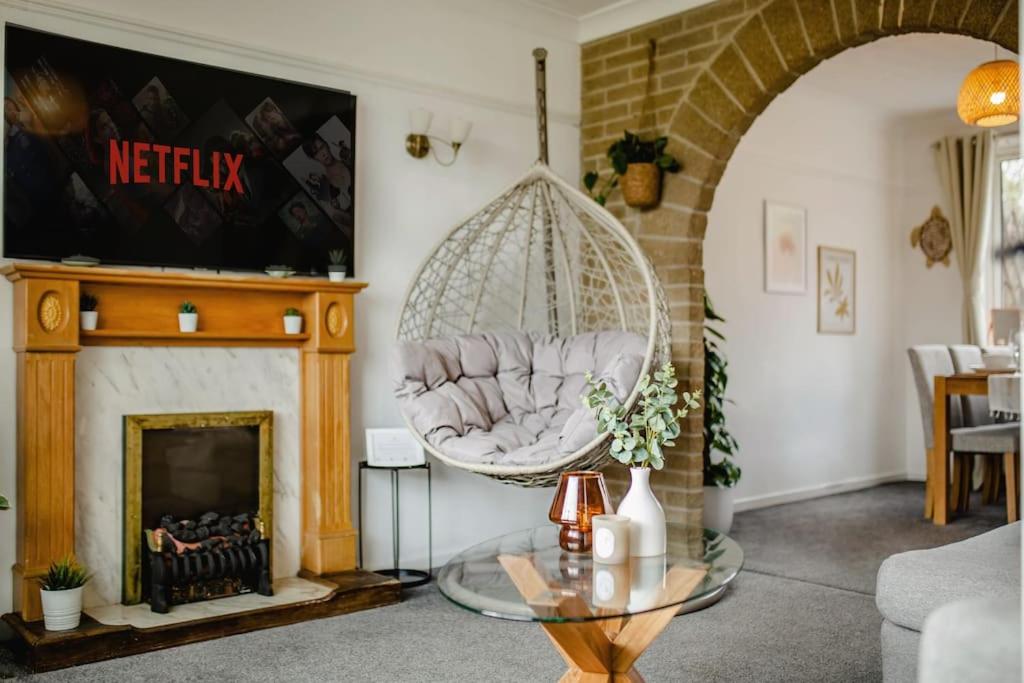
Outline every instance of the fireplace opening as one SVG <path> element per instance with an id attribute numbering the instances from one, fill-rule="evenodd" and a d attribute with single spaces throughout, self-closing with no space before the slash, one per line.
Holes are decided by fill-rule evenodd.
<path id="1" fill-rule="evenodd" d="M 149 603 L 154 612 L 166 612 L 174 605 L 253 592 L 271 595 L 272 463 L 272 411 L 125 416 L 125 515 L 123 604 Z"/>

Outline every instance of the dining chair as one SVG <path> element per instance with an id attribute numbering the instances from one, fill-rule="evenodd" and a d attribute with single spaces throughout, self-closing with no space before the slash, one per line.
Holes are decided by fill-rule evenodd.
<path id="1" fill-rule="evenodd" d="M 926 479 L 925 516 L 930 518 L 932 513 L 933 493 L 932 453 L 934 446 L 934 376 L 950 376 L 955 370 L 949 348 L 944 345 L 917 345 L 908 349 L 908 353 L 918 397 L 926 452 Z M 953 427 L 963 427 L 962 406 L 957 402 L 950 402 L 950 412 L 946 423 Z M 954 465 L 953 491 L 958 491 L 957 467 Z"/>
<path id="2" fill-rule="evenodd" d="M 982 502 L 986 504 L 994 503 L 998 498 L 1002 472 L 1002 462 L 999 458 L 984 457 L 978 458 L 971 457 L 954 460 L 954 467 L 967 468 L 957 476 L 960 488 L 954 488 L 952 511 L 968 511 L 971 491 L 974 487 L 975 471 L 980 462 L 981 469 Z M 962 409 L 963 426 L 968 427 L 982 426 L 993 423 L 987 396 L 964 395 L 959 397 Z M 955 372 L 961 374 L 974 372 L 975 368 L 983 365 L 983 349 L 976 345 L 949 345 Z"/>

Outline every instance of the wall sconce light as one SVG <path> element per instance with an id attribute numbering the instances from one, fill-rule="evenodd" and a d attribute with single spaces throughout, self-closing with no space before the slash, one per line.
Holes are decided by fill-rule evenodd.
<path id="1" fill-rule="evenodd" d="M 430 152 L 436 161 L 443 166 L 451 166 L 455 161 L 459 151 L 468 136 L 472 126 L 471 122 L 458 118 L 452 118 L 449 127 L 449 133 L 450 141 L 428 135 L 433 114 L 423 109 L 415 109 L 410 112 L 410 122 L 411 132 L 406 139 L 406 151 L 416 159 L 423 158 Z M 451 148 L 452 152 L 451 158 L 447 161 L 441 161 L 430 142 L 431 140 L 446 145 Z"/>

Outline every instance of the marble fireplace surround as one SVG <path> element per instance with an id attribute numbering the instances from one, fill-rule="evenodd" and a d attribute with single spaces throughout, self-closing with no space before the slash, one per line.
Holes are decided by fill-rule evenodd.
<path id="1" fill-rule="evenodd" d="M 354 349 L 354 298 L 366 283 L 334 283 L 318 278 L 273 279 L 266 276 L 236 276 L 17 263 L 0 270 L 14 285 L 14 347 L 17 357 L 17 552 L 14 570 L 14 609 L 25 622 L 41 619 L 37 582 L 51 561 L 77 549 L 97 573 L 88 604 L 96 605 L 120 602 L 121 416 L 134 413 L 245 409 L 267 409 L 275 412 L 275 577 L 326 575 L 356 568 L 356 536 L 349 513 L 349 361 Z M 100 324 L 97 331 L 79 330 L 78 299 L 83 290 L 99 298 Z M 177 330 L 177 305 L 185 299 L 195 302 L 200 312 L 200 332 L 185 335 Z M 306 324 L 301 335 L 284 335 L 281 316 L 287 306 L 301 309 Z M 217 385 L 208 381 L 213 367 L 218 369 Z M 157 369 L 148 377 L 141 368 Z"/>

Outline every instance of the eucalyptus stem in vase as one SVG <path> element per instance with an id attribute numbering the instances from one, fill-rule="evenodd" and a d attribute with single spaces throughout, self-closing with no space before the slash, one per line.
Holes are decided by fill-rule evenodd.
<path id="1" fill-rule="evenodd" d="M 641 557 L 661 555 L 666 551 L 665 519 L 663 510 L 650 488 L 650 469 L 661 470 L 665 464 L 665 448 L 673 447 L 681 432 L 680 420 L 700 406 L 700 391 L 677 393 L 678 382 L 673 364 L 667 363 L 651 375 L 644 375 L 638 387 L 640 395 L 634 410 L 628 411 L 616 398 L 606 382 L 587 375 L 588 392 L 582 398 L 596 419 L 598 433 L 611 435 L 610 455 L 621 463 L 630 465 L 631 486 L 616 512 L 630 518 L 630 547 L 632 556 Z M 683 406 L 677 407 L 681 397 Z"/>

